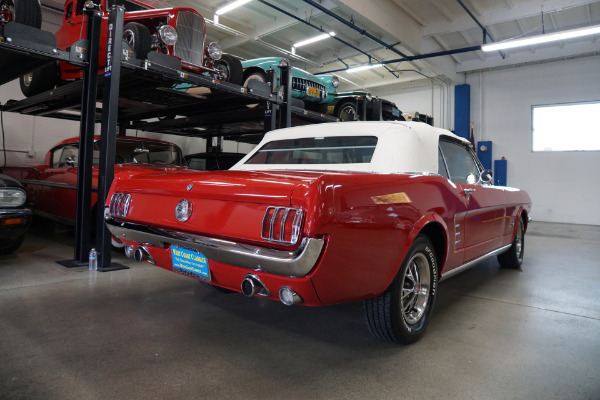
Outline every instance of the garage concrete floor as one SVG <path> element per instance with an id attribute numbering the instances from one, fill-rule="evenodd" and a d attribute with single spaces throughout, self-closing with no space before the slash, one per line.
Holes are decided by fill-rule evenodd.
<path id="1" fill-rule="evenodd" d="M 195 281 L 144 263 L 139 265 L 114 252 L 114 260 L 129 265 L 130 269 L 111 272 L 90 272 L 85 268 L 66 269 L 54 261 L 72 258 L 73 231 L 63 228 L 52 234 L 35 227 L 17 253 L 0 257 L 0 399 L 483 399 L 600 399 L 600 227 L 539 223 L 532 223 L 526 239 L 526 257 L 522 271 L 500 270 L 493 258 L 441 284 L 433 319 L 424 338 L 411 346 L 390 346 L 371 337 L 364 323 L 361 302 L 320 308 L 288 307 L 273 301 L 208 291 Z"/>

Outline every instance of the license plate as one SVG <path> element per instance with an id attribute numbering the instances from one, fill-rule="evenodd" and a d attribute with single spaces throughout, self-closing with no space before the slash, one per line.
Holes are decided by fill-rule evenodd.
<path id="1" fill-rule="evenodd" d="M 209 282 L 211 281 L 210 271 L 207 258 L 202 253 L 175 246 L 171 246 L 172 260 L 173 270 L 187 276 Z"/>
<path id="2" fill-rule="evenodd" d="M 307 93 L 311 96 L 320 97 L 320 95 L 321 91 L 318 89 L 312 87 L 308 87 L 307 89 Z"/>

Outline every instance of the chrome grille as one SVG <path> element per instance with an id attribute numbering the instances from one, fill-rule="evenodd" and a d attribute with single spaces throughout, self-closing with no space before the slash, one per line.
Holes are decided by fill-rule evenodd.
<path id="1" fill-rule="evenodd" d="M 304 78 L 292 77 L 292 89 L 299 91 L 303 93 L 308 93 L 308 88 L 311 87 L 320 90 L 321 99 L 323 99 L 327 96 L 327 92 L 325 86 L 321 84 Z"/>
<path id="2" fill-rule="evenodd" d="M 176 28 L 178 36 L 178 40 L 174 46 L 174 55 L 179 58 L 184 62 L 198 66 L 203 66 L 204 38 L 204 19 L 197 14 L 187 11 L 180 11 L 177 17 Z"/>

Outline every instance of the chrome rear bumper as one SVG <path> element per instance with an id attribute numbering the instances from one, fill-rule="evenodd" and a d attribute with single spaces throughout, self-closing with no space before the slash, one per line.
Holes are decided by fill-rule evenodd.
<path id="1" fill-rule="evenodd" d="M 153 246 L 159 248 L 166 248 L 173 244 L 185 248 L 192 249 L 201 253 L 208 259 L 256 271 L 262 271 L 282 276 L 293 277 L 300 277 L 306 275 L 315 265 L 320 255 L 325 243 L 324 239 L 312 238 L 304 238 L 296 251 L 287 251 L 258 246 L 249 245 L 236 242 L 170 230 L 166 229 L 150 228 L 144 226 L 128 223 L 119 223 L 112 219 L 107 219 L 106 223 L 109 230 L 114 236 L 120 239 L 126 239 L 140 244 Z"/>

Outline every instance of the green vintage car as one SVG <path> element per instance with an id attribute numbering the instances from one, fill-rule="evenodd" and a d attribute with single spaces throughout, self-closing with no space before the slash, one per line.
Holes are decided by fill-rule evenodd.
<path id="1" fill-rule="evenodd" d="M 299 68 L 292 66 L 292 97 L 303 100 L 305 108 L 325 113 L 327 107 L 331 102 L 335 100 L 336 89 L 339 85 L 339 79 L 333 75 L 322 75 L 316 76 Z M 266 57 L 242 61 L 242 66 L 244 70 L 243 77 L 243 86 L 247 86 L 249 81 L 254 79 L 267 82 L 267 72 L 271 70 L 275 72 L 276 78 L 275 87 L 280 86 L 281 72 L 279 67 L 290 63 L 288 59 L 281 57 Z"/>
<path id="2" fill-rule="evenodd" d="M 327 111 L 327 115 L 332 115 L 343 121 L 366 120 L 396 120 L 401 121 L 405 120 L 402 113 L 394 103 L 386 99 L 374 98 L 368 91 L 350 91 L 336 93 L 334 100 L 329 105 Z M 364 108 L 365 117 L 363 119 L 363 106 Z"/>

